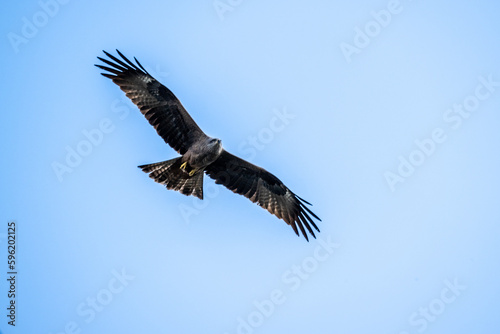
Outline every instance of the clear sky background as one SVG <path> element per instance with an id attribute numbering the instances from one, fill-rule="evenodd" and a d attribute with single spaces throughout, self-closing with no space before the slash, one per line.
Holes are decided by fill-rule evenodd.
<path id="1" fill-rule="evenodd" d="M 403 334 L 426 333 L 496 333 L 499 326 L 500 221 L 499 204 L 500 83 L 499 6 L 495 1 L 264 1 L 260 0 L 148 1 L 139 2 L 31 0 L 5 3 L 0 18 L 1 78 L 0 269 L 0 332 L 5 333 L 236 333 Z M 206 134 L 221 138 L 226 149 L 271 171 L 296 193 L 314 204 L 313 209 L 321 218 L 319 238 L 308 243 L 295 235 L 290 227 L 249 201 L 206 179 L 204 201 L 186 197 L 155 183 L 136 166 L 177 157 L 114 83 L 99 74 L 96 57 L 116 49 L 139 60 L 159 80 L 176 94 Z M 7 223 L 16 222 L 16 327 L 8 326 Z"/>

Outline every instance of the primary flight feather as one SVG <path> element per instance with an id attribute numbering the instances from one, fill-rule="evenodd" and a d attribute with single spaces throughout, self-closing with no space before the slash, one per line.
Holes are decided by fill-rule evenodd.
<path id="1" fill-rule="evenodd" d="M 185 195 L 193 195 L 203 200 L 203 177 L 204 173 L 229 189 L 250 199 L 290 225 L 298 236 L 300 233 L 308 240 L 307 231 L 315 238 L 313 228 L 320 232 L 313 219 L 322 220 L 306 206 L 311 204 L 296 195 L 275 176 L 264 169 L 235 156 L 225 150 L 219 139 L 209 137 L 202 131 L 172 92 L 151 76 L 137 60 L 133 63 L 117 50 L 119 58 L 103 51 L 109 59 L 96 57 L 106 65 L 95 65 L 106 72 L 101 74 L 110 79 L 123 90 L 167 144 L 179 153 L 180 157 L 161 162 L 138 166 L 157 182 L 165 185 L 169 189 L 177 190 Z"/>

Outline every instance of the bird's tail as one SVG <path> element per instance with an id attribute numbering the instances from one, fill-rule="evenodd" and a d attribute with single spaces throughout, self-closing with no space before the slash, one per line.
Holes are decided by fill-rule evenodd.
<path id="1" fill-rule="evenodd" d="M 167 189 L 172 189 L 178 191 L 187 196 L 193 195 L 203 200 L 203 171 L 200 171 L 191 176 L 185 170 L 181 169 L 181 157 L 161 162 L 138 166 L 143 171 L 149 174 L 149 177 L 153 179 L 157 182 L 166 185 Z"/>

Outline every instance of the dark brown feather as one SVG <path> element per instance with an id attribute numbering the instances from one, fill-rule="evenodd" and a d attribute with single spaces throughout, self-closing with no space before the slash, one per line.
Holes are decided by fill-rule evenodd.
<path id="1" fill-rule="evenodd" d="M 299 228 L 302 235 L 308 240 L 308 235 L 306 229 L 315 239 L 315 235 L 311 225 L 317 231 L 319 231 L 311 216 L 320 221 L 322 220 L 305 206 L 308 202 L 297 196 L 289 189 L 275 176 L 264 169 L 235 156 L 224 150 L 219 158 L 205 169 L 207 175 L 214 179 L 217 184 L 221 184 L 236 193 L 243 195 L 267 210 L 290 225 L 296 234 L 299 235 Z"/>
<path id="2" fill-rule="evenodd" d="M 98 57 L 103 63 L 110 66 L 95 65 L 109 73 L 100 73 L 104 76 L 113 80 L 138 107 L 163 140 L 183 156 L 192 144 L 201 138 L 206 136 L 184 108 L 181 103 L 169 89 L 153 78 L 135 58 L 137 65 L 133 63 L 117 50 L 122 60 L 104 51 L 103 51 L 109 59 Z"/>

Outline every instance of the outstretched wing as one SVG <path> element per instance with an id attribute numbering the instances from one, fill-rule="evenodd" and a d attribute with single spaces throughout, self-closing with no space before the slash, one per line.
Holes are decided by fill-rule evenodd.
<path id="1" fill-rule="evenodd" d="M 121 60 L 105 51 L 103 51 L 110 60 L 99 57 L 97 58 L 109 66 L 95 65 L 109 73 L 100 73 L 105 77 L 109 78 L 123 90 L 132 101 L 164 140 L 168 144 L 179 153 L 183 155 L 195 141 L 206 135 L 204 133 L 194 121 L 179 101 L 171 91 L 151 76 L 138 61 L 134 58 L 137 64 L 133 63 L 117 50 Z"/>
<path id="2" fill-rule="evenodd" d="M 297 224 L 303 236 L 308 240 L 305 227 L 315 239 L 315 235 L 311 225 L 319 232 L 318 228 L 311 217 L 311 216 L 321 221 L 310 209 L 305 206 L 309 203 L 296 195 L 289 189 L 276 177 L 264 169 L 235 156 L 223 150 L 219 158 L 205 169 L 206 173 L 218 183 L 223 185 L 234 192 L 243 195 L 267 210 L 272 214 L 283 220 L 292 227 L 296 234 L 299 235 Z"/>

